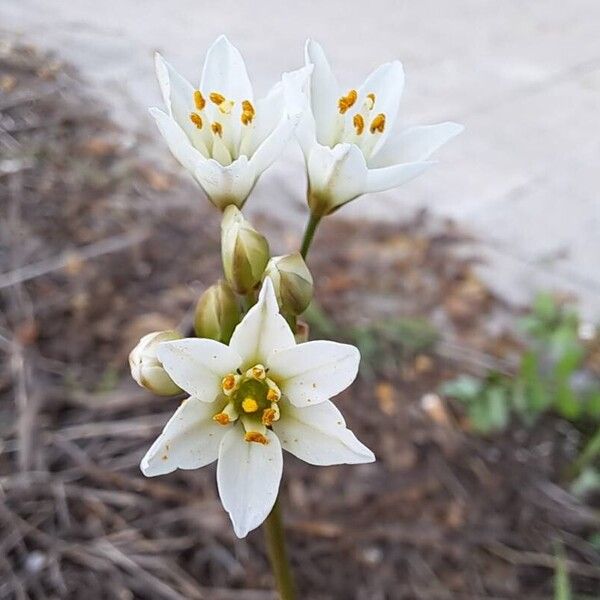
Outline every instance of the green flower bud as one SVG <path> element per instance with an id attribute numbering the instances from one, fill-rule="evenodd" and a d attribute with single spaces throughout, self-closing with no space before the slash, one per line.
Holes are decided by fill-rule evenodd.
<path id="1" fill-rule="evenodd" d="M 260 281 L 270 255 L 268 243 L 265 237 L 255 230 L 235 206 L 231 205 L 225 209 L 222 224 L 222 235 L 221 239 L 223 267 L 226 279 L 233 289 L 240 294 L 246 294 L 253 290 Z"/>
<path id="2" fill-rule="evenodd" d="M 234 293 L 229 284 L 223 280 L 220 281 L 206 290 L 200 297 L 197 304 L 195 313 L 194 328 L 197 337 L 213 339 L 227 344 L 233 332 L 241 317 L 240 310 Z"/>
<path id="3" fill-rule="evenodd" d="M 313 296 L 313 278 L 300 253 L 295 253 L 272 258 L 267 265 L 263 278 L 267 276 L 271 278 L 280 307 L 283 313 L 293 315 L 300 315 L 309 305 Z"/>
<path id="4" fill-rule="evenodd" d="M 132 376 L 139 385 L 160 396 L 171 396 L 179 394 L 182 390 L 174 383 L 164 369 L 157 357 L 157 348 L 160 343 L 183 338 L 179 332 L 171 330 L 154 332 L 143 336 L 129 356 L 129 362 Z"/>

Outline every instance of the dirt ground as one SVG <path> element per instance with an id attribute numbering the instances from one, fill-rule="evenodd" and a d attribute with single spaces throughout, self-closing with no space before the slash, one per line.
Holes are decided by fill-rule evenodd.
<path id="1" fill-rule="evenodd" d="M 142 141 L 120 133 L 72 70 L 31 49 L 0 44 L 0 488 L 0 599 L 165 599 L 252 600 L 275 598 L 260 530 L 238 541 L 217 498 L 214 466 L 148 480 L 139 472 L 138 462 L 179 401 L 157 398 L 134 386 L 127 373 L 126 356 L 139 337 L 152 330 L 189 326 L 193 304 L 199 293 L 219 276 L 219 216 L 192 185 L 136 158 Z M 363 368 L 355 385 L 336 400 L 354 432 L 377 453 L 377 463 L 352 467 L 311 467 L 286 454 L 283 493 L 291 556 L 301 597 L 311 600 L 381 600 L 546 599 L 552 596 L 557 541 L 563 543 L 574 589 L 592 598 L 600 595 L 600 557 L 586 540 L 600 523 L 597 509 L 582 505 L 561 487 L 563 470 L 574 459 L 579 434 L 565 422 L 548 417 L 529 430 L 515 426 L 505 435 L 488 438 L 473 436 L 459 407 L 435 393 L 440 383 L 462 372 L 479 373 L 490 367 L 510 371 L 519 342 L 505 325 L 515 316 L 475 276 L 463 249 L 468 238 L 450 223 L 434 223 L 424 214 L 409 222 L 372 225 L 331 218 L 318 233 L 310 263 L 316 279 L 319 308 L 310 315 L 313 334 L 355 340 L 364 355 Z M 272 238 L 276 252 L 297 248 L 299 233 L 266 214 L 254 223 Z"/>

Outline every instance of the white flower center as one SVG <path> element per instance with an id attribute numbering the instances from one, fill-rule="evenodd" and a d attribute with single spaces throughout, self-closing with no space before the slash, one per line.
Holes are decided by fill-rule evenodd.
<path id="1" fill-rule="evenodd" d="M 251 101 L 247 99 L 240 102 L 227 98 L 219 92 L 213 91 L 208 94 L 208 102 L 200 90 L 194 90 L 193 95 L 193 102 L 195 110 L 190 113 L 189 118 L 196 130 L 190 137 L 192 144 L 205 156 L 216 160 L 226 167 L 243 154 L 248 154 L 256 111 Z"/>
<path id="2" fill-rule="evenodd" d="M 280 416 L 279 402 L 281 398 L 281 392 L 276 383 L 267 377 L 267 371 L 263 365 L 257 364 L 243 374 L 237 373 L 229 373 L 222 379 L 221 388 L 228 401 L 222 412 L 215 414 L 213 419 L 222 425 L 226 425 L 240 418 L 245 430 L 245 441 L 267 444 L 266 430 L 275 421 L 279 420 Z"/>
<path id="3" fill-rule="evenodd" d="M 338 99 L 338 111 L 341 116 L 337 133 L 332 146 L 341 143 L 350 143 L 355 144 L 362 150 L 365 157 L 369 157 L 380 135 L 384 132 L 386 123 L 386 114 L 376 111 L 376 95 L 372 92 L 365 95 L 358 108 L 359 95 L 355 89 L 350 89 L 347 94 Z"/>

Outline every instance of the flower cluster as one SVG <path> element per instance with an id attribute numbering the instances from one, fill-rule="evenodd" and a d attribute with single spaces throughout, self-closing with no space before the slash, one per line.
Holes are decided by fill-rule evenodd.
<path id="1" fill-rule="evenodd" d="M 156 55 L 156 69 L 167 113 L 152 107 L 151 112 L 173 155 L 192 175 L 212 202 L 222 210 L 231 204 L 242 208 L 258 178 L 277 158 L 294 132 L 305 157 L 309 187 L 308 201 L 311 212 L 317 216 L 327 215 L 362 194 L 394 188 L 417 176 L 434 163 L 428 159 L 438 148 L 462 131 L 462 126 L 452 122 L 426 126 L 401 127 L 399 109 L 404 84 L 403 65 L 397 61 L 384 64 L 373 71 L 359 87 L 344 90 L 340 87 L 319 44 L 311 40 L 306 43 L 304 68 L 284 74 L 263 99 L 255 100 L 243 58 L 225 36 L 220 36 L 208 50 L 199 86 L 195 87 L 175 71 L 160 55 Z"/>
<path id="2" fill-rule="evenodd" d="M 156 476 L 180 469 L 195 469 L 218 460 L 217 480 L 220 497 L 240 538 L 264 522 L 275 504 L 282 473 L 282 448 L 312 465 L 368 463 L 375 459 L 373 453 L 354 436 L 331 399 L 349 386 L 357 375 L 361 355 L 354 346 L 328 341 L 307 341 L 307 325 L 298 320 L 313 298 L 313 279 L 305 259 L 319 221 L 359 195 L 395 187 L 419 174 L 431 164 L 430 155 L 463 128 L 453 123 L 398 129 L 398 113 L 404 78 L 400 62 L 387 63 L 374 71 L 360 87 L 341 90 L 318 43 L 307 41 L 304 67 L 285 74 L 263 99 L 255 99 L 242 57 L 223 35 L 209 48 L 199 85 L 195 88 L 157 54 L 156 68 L 167 111 L 150 109 L 172 153 L 192 175 L 214 205 L 222 211 L 221 250 L 224 278 L 207 289 L 197 301 L 193 330 L 184 335 L 176 331 L 152 332 L 142 338 L 129 357 L 134 381 L 160 396 L 187 395 L 140 463 L 144 475 Z M 308 204 L 310 215 L 301 251 L 273 257 L 268 241 L 240 212 L 261 173 L 274 162 L 294 133 L 304 153 L 308 179 Z"/>

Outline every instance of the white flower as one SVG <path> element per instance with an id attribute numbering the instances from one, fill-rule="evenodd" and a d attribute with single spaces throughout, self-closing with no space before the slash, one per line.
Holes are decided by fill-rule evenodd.
<path id="1" fill-rule="evenodd" d="M 434 163 L 428 160 L 432 153 L 463 130 L 463 126 L 449 121 L 435 125 L 401 128 L 397 122 L 399 106 L 404 85 L 403 65 L 398 61 L 383 64 L 370 74 L 358 89 L 341 90 L 320 45 L 308 39 L 305 50 L 306 66 L 313 66 L 307 110 L 295 131 L 305 156 L 309 181 L 309 202 L 312 212 L 319 217 L 329 214 L 347 202 L 365 193 L 381 191 L 395 187 L 417 176 Z"/>
<path id="2" fill-rule="evenodd" d="M 193 176 L 213 203 L 222 210 L 232 203 L 241 208 L 262 172 L 269 167 L 280 154 L 292 131 L 293 125 L 288 115 L 281 82 L 277 83 L 265 97 L 255 101 L 243 57 L 225 36 L 220 36 L 208 50 L 198 88 L 196 88 L 174 70 L 160 55 L 156 54 L 156 70 L 167 112 L 154 107 L 150 110 L 173 155 Z M 302 78 L 288 78 L 287 82 L 302 82 Z"/>
<path id="3" fill-rule="evenodd" d="M 270 512 L 276 499 L 282 472 L 282 448 L 313 465 L 350 464 L 372 462 L 375 456 L 346 427 L 343 416 L 329 399 L 350 385 L 356 376 L 360 358 L 359 352 L 354 346 L 327 341 L 318 341 L 296 344 L 293 333 L 279 311 L 271 280 L 266 278 L 257 302 L 234 331 L 229 346 L 209 339 L 185 339 L 161 344 L 158 355 L 168 375 L 191 396 L 182 403 L 141 462 L 141 469 L 146 476 L 160 475 L 178 469 L 196 469 L 218 459 L 217 476 L 218 488 L 223 505 L 230 515 L 236 535 L 242 537 L 262 523 Z"/>

